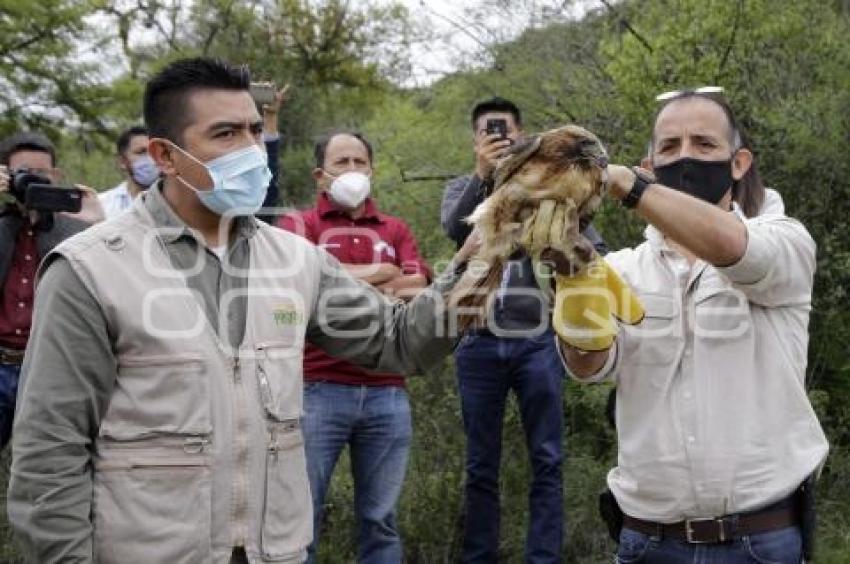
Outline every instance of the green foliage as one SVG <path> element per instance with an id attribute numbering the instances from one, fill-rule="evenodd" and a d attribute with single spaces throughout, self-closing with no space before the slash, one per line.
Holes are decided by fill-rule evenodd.
<path id="1" fill-rule="evenodd" d="M 271 80 L 280 85 L 291 83 L 290 98 L 280 116 L 280 126 L 285 144 L 284 167 L 289 172 L 283 179 L 284 203 L 306 204 L 312 201 L 314 193 L 309 173 L 312 168 L 312 145 L 317 134 L 332 128 L 358 128 L 379 108 L 393 88 L 379 67 L 377 55 L 395 72 L 401 72 L 399 61 L 405 57 L 408 31 L 407 12 L 399 6 L 354 8 L 351 3 L 338 0 L 316 3 L 297 0 L 234 2 L 230 0 L 200 0 L 193 5 L 192 27 L 184 42 L 196 46 L 197 54 L 219 56 L 233 62 L 247 64 L 256 80 Z"/>
<path id="2" fill-rule="evenodd" d="M 83 18 L 92 11 L 92 3 L 61 0 L 50 0 L 34 3 L 3 0 L 0 4 L 0 105 L 4 110 L 0 127 L 7 132 L 14 125 L 27 121 L 37 121 L 43 126 L 62 127 L 61 115 L 49 115 L 44 111 L 54 106 L 75 112 L 84 120 L 96 120 L 91 103 L 101 91 L 86 80 L 86 65 L 69 65 L 66 56 L 74 41 L 81 37 L 84 25 Z"/>

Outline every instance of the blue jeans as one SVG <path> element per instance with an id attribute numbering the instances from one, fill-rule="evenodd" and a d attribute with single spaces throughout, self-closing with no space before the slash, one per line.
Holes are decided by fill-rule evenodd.
<path id="1" fill-rule="evenodd" d="M 731 542 L 719 544 L 690 544 L 682 540 L 654 537 L 625 528 L 621 532 L 617 558 L 618 564 L 799 564 L 802 560 L 802 542 L 799 527 L 793 526 L 777 530 L 746 536 Z"/>
<path id="2" fill-rule="evenodd" d="M 307 383 L 304 394 L 304 431 L 308 470 L 314 509 L 314 541 L 308 549 L 308 562 L 315 563 L 325 497 L 335 466 L 344 447 L 349 444 L 354 487 L 355 513 L 358 525 L 358 563 L 397 564 L 402 561 L 402 546 L 395 519 L 395 509 L 405 475 L 412 434 L 410 407 L 407 394 L 403 388 L 391 386 L 351 386 L 328 383 Z"/>
<path id="3" fill-rule="evenodd" d="M 502 338 L 487 334 L 469 334 L 464 337 L 455 354 L 457 374 L 466 438 L 465 528 L 461 561 L 491 564 L 498 561 L 500 512 L 499 507 L 499 471 L 503 420 L 508 391 L 513 390 L 517 398 L 533 475 L 529 495 L 529 521 L 526 540 L 525 561 L 529 563 L 560 562 L 564 526 L 562 472 L 562 405 L 564 369 L 555 348 L 554 336 L 551 330 L 537 337 L 523 338 Z"/>
<path id="4" fill-rule="evenodd" d="M 6 364 L 0 363 L 0 450 L 4 449 L 11 436 L 12 428 L 14 417 L 19 376 L 20 374 L 20 366 L 15 364 Z"/>

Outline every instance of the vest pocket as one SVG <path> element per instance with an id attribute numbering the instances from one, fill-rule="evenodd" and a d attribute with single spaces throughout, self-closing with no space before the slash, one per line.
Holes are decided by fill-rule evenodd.
<path id="1" fill-rule="evenodd" d="M 104 564 L 136 562 L 167 562 L 177 564 L 200 564 L 211 562 L 211 487 L 210 462 L 206 450 L 210 440 L 201 436 L 173 437 L 124 442 L 100 441 L 95 464 L 93 501 L 94 545 L 94 561 Z"/>
<path id="2" fill-rule="evenodd" d="M 306 462 L 303 436 L 298 418 L 284 421 L 268 421 L 268 440 L 266 452 L 265 493 L 260 534 L 260 548 L 265 561 L 302 562 L 306 548 L 312 539 L 312 504 L 308 478 L 306 472 Z"/>
<path id="3" fill-rule="evenodd" d="M 303 377 L 302 373 L 303 353 L 303 347 L 296 346 L 289 342 L 271 342 L 257 345 L 257 378 L 259 397 L 263 408 L 269 418 L 279 421 L 298 419 L 302 416 L 303 392 Z"/>
<path id="4" fill-rule="evenodd" d="M 118 441 L 130 441 L 146 437 L 168 435 L 205 435 L 211 432 L 209 377 L 205 372 L 203 358 L 200 354 L 181 354 L 126 356 L 119 359 L 118 373 L 114 389 L 99 433 L 101 437 Z"/>

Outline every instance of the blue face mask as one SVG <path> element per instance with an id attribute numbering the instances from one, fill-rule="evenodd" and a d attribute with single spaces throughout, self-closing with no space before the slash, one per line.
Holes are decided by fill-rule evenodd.
<path id="1" fill-rule="evenodd" d="M 142 188 L 146 189 L 158 179 L 160 172 L 153 159 L 148 155 L 142 155 L 135 159 L 131 164 L 131 175 L 134 182 Z"/>
<path id="2" fill-rule="evenodd" d="M 252 144 L 244 148 L 234 151 L 204 163 L 178 146 L 174 145 L 180 151 L 206 168 L 213 183 L 212 190 L 200 190 L 178 175 L 177 179 L 195 192 L 202 203 L 213 212 L 219 215 L 253 215 L 262 207 L 272 175 L 267 165 L 267 155 L 256 145 Z"/>

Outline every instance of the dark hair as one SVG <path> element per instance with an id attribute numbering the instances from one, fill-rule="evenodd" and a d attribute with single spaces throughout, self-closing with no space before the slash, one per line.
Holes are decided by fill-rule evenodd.
<path id="1" fill-rule="evenodd" d="M 372 146 L 366 138 L 359 132 L 344 130 L 333 130 L 323 135 L 317 139 L 314 148 L 314 157 L 317 168 L 323 168 L 324 165 L 327 147 L 332 139 L 338 136 L 345 135 L 353 137 L 359 140 L 366 147 L 370 165 L 372 164 L 373 156 L 373 150 Z"/>
<path id="2" fill-rule="evenodd" d="M 685 90 L 679 95 L 664 101 L 655 114 L 652 125 L 650 157 L 654 148 L 655 136 L 655 127 L 660 114 L 669 104 L 688 99 L 703 99 L 711 101 L 720 107 L 726 116 L 729 126 L 729 140 L 734 149 L 745 148 L 753 152 L 753 148 L 750 138 L 742 128 L 726 98 L 720 93 L 704 93 Z M 747 217 L 757 216 L 765 199 L 765 189 L 754 157 L 749 169 L 740 180 L 733 181 L 732 196 Z"/>
<path id="3" fill-rule="evenodd" d="M 148 129 L 143 126 L 137 125 L 124 130 L 119 136 L 116 143 L 117 154 L 122 157 L 129 147 L 131 139 L 136 136 L 149 136 Z"/>
<path id="4" fill-rule="evenodd" d="M 250 74 L 246 66 L 235 66 L 218 59 L 198 57 L 178 60 L 168 65 L 148 81 L 145 89 L 143 107 L 144 120 L 149 132 L 150 136 L 165 138 L 179 144 L 183 133 L 191 118 L 188 101 L 190 93 L 199 89 L 232 90 L 250 90 Z"/>
<path id="5" fill-rule="evenodd" d="M 497 96 L 477 103 L 473 108 L 471 114 L 471 125 L 474 131 L 477 126 L 477 122 L 480 116 L 487 113 L 496 112 L 510 113 L 513 117 L 517 126 L 522 126 L 521 113 L 518 107 L 512 102 L 506 99 Z"/>
<path id="6" fill-rule="evenodd" d="M 51 159 L 52 166 L 56 167 L 57 161 L 55 147 L 47 137 L 42 134 L 34 132 L 22 132 L 11 135 L 0 142 L 0 164 L 8 166 L 12 155 L 18 152 L 27 150 L 47 153 Z"/>

